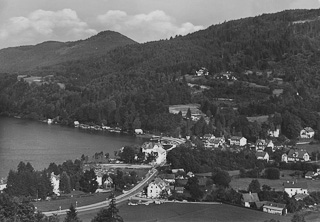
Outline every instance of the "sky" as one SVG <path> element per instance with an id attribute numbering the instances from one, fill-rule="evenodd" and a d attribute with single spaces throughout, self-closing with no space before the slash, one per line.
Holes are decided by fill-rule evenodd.
<path id="1" fill-rule="evenodd" d="M 0 0 L 0 49 L 8 47 L 24 45 L 32 45 L 47 41 L 73 41 L 81 39 L 85 39 L 102 31 L 109 30 L 116 31 L 136 41 L 141 43 L 169 38 L 176 35 L 185 35 L 208 27 L 226 21 L 281 11 L 288 9 L 311 9 L 320 7 L 320 0 Z"/>

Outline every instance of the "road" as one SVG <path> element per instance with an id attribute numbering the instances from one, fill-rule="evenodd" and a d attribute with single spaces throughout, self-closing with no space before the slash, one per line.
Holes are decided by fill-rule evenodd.
<path id="1" fill-rule="evenodd" d="M 130 190 L 123 194 L 116 197 L 116 203 L 118 204 L 129 199 L 141 191 L 144 187 L 145 186 L 155 178 L 158 172 L 156 169 L 151 169 L 149 175 L 136 186 Z M 102 208 L 108 206 L 110 202 L 111 201 L 107 200 L 101 202 L 85 206 L 79 207 L 76 208 L 77 212 L 82 212 L 89 211 Z M 44 215 L 49 216 L 56 214 L 57 215 L 62 215 L 66 214 L 69 210 L 70 209 L 62 209 L 64 210 L 60 210 L 45 212 L 43 212 Z"/>

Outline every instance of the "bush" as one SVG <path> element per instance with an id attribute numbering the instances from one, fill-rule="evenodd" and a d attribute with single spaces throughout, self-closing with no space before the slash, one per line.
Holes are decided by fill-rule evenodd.
<path id="1" fill-rule="evenodd" d="M 270 168 L 266 168 L 264 174 L 265 178 L 269 179 L 273 179 L 273 180 L 281 178 L 280 177 L 280 170 L 278 168 L 272 167 Z"/>

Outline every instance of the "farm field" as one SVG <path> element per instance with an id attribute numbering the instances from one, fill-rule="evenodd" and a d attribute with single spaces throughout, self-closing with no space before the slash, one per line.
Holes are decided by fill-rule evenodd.
<path id="1" fill-rule="evenodd" d="M 258 178 L 258 180 L 261 186 L 265 184 L 273 188 L 277 191 L 282 191 L 283 189 L 283 183 L 285 183 L 288 181 L 293 182 L 291 181 L 300 182 L 307 182 L 308 186 L 308 190 L 309 192 L 318 191 L 320 186 L 320 180 L 313 180 L 301 178 L 296 178 L 289 175 L 290 174 L 294 172 L 295 171 L 288 170 L 284 170 L 280 172 L 280 179 L 276 180 L 273 180 Z M 250 183 L 254 178 L 232 178 L 230 185 L 233 189 L 238 190 L 247 190 Z M 283 177 L 281 176 L 284 175 Z"/>
<path id="2" fill-rule="evenodd" d="M 110 193 L 96 193 L 91 195 L 82 196 L 74 194 L 74 196 L 69 198 L 56 200 L 46 201 L 34 202 L 32 203 L 39 211 L 44 212 L 48 211 L 59 210 L 60 205 L 62 210 L 63 209 L 68 209 L 72 203 L 75 207 L 76 205 L 76 201 L 78 207 L 96 203 L 104 201 L 109 197 Z"/>
<path id="3" fill-rule="evenodd" d="M 299 149 L 304 149 L 311 155 L 312 152 L 320 151 L 320 144 L 298 144 L 295 146 Z"/>
<path id="4" fill-rule="evenodd" d="M 185 116 L 188 110 L 188 108 L 190 108 L 191 114 L 202 114 L 202 112 L 198 109 L 200 108 L 200 104 L 188 104 L 184 105 L 170 105 L 169 108 L 169 112 L 174 114 L 178 114 L 181 110 L 183 116 Z"/>
<path id="5" fill-rule="evenodd" d="M 282 216 L 269 214 L 262 212 L 229 205 L 221 204 L 186 203 L 167 203 L 159 205 L 152 204 L 148 206 L 141 205 L 133 206 L 123 205 L 119 207 L 119 215 L 121 215 L 124 221 L 129 222 L 159 221 L 182 222 L 198 222 L 214 221 L 217 222 L 262 222 L 266 220 L 274 219 L 285 222 L 291 221 L 292 215 Z M 96 215 L 96 211 L 89 214 L 80 215 L 80 219 L 84 221 L 90 221 Z"/>

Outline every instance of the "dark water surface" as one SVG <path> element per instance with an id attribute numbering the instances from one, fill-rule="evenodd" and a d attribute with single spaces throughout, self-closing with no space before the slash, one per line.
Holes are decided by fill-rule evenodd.
<path id="1" fill-rule="evenodd" d="M 110 157 L 114 155 L 114 151 L 118 151 L 123 145 L 140 144 L 144 143 L 141 139 L 133 136 L 97 131 L 84 130 L 76 128 L 54 125 L 49 125 L 45 123 L 14 118 L 0 117 L 0 178 L 7 176 L 10 169 L 16 170 L 17 166 L 20 161 L 30 162 L 36 170 L 41 170 L 48 167 L 51 162 L 61 163 L 69 159 L 73 160 L 81 157 L 82 154 L 91 156 L 96 152 L 110 153 Z"/>

